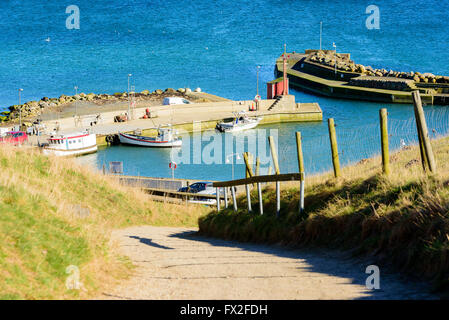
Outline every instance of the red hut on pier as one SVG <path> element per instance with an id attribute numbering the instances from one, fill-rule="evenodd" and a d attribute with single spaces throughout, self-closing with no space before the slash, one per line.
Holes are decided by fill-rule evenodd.
<path id="1" fill-rule="evenodd" d="M 274 80 L 267 83 L 267 99 L 273 99 L 277 96 L 283 95 L 285 94 L 289 94 L 288 88 L 289 84 L 289 81 L 288 76 L 285 82 L 283 76 L 279 78 Z M 284 94 L 284 83 L 286 83 L 286 91 Z"/>

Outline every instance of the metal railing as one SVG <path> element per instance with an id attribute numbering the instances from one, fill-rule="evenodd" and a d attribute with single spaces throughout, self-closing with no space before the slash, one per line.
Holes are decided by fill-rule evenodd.
<path id="1" fill-rule="evenodd" d="M 255 184 L 257 185 L 259 202 L 259 208 L 260 214 L 263 214 L 263 210 L 262 183 L 276 182 L 276 213 L 278 217 L 280 213 L 280 182 L 295 181 L 300 181 L 300 193 L 299 210 L 301 213 L 304 209 L 304 173 L 291 173 L 289 174 L 280 174 L 260 176 L 253 176 L 245 179 L 241 179 L 222 182 L 214 182 L 212 186 L 216 188 L 216 193 L 217 211 L 220 211 L 220 201 L 219 196 L 222 188 L 224 188 L 224 194 L 225 208 L 228 208 L 227 193 L 229 187 L 231 190 L 234 211 L 238 211 L 235 187 L 238 186 L 245 185 L 247 198 L 248 212 L 252 212 L 250 190 L 250 185 Z"/>

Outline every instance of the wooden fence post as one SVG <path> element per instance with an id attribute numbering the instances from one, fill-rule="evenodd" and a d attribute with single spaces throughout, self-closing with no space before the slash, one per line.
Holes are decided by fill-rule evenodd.
<path id="1" fill-rule="evenodd" d="M 258 155 L 256 158 L 256 166 L 255 175 L 258 176 L 260 175 L 260 158 Z"/>
<path id="2" fill-rule="evenodd" d="M 248 208 L 248 212 L 250 213 L 252 212 L 251 201 L 250 186 L 247 184 L 245 185 L 247 197 Z"/>
<path id="3" fill-rule="evenodd" d="M 237 205 L 237 201 L 235 191 L 235 187 L 233 186 L 232 185 L 231 190 L 233 201 L 233 207 L 235 212 L 237 212 L 238 208 Z"/>
<path id="4" fill-rule="evenodd" d="M 328 122 L 329 134 L 331 147 L 332 157 L 333 166 L 334 170 L 334 176 L 337 178 L 341 176 L 340 165 L 338 151 L 337 141 L 335 128 L 334 119 L 329 117 Z"/>
<path id="5" fill-rule="evenodd" d="M 246 171 L 248 176 L 251 177 L 255 176 L 254 175 L 251 163 L 251 156 L 249 152 L 243 154 L 246 167 Z M 251 201 L 250 187 L 247 183 L 247 185 L 245 185 L 247 197 L 248 207 L 248 212 L 252 212 Z"/>
<path id="6" fill-rule="evenodd" d="M 276 215 L 279 219 L 280 215 L 280 181 L 276 181 Z"/>
<path id="7" fill-rule="evenodd" d="M 300 187 L 300 197 L 299 208 L 299 212 L 302 213 L 304 209 L 304 190 L 305 178 L 304 171 L 305 173 L 304 164 L 302 149 L 301 132 L 296 132 L 296 139 L 297 149 L 298 163 L 299 173 L 301 174 Z"/>
<path id="8" fill-rule="evenodd" d="M 273 161 L 273 164 L 275 168 L 275 174 L 278 175 L 280 174 L 277 152 L 276 151 L 276 147 L 273 136 L 269 136 L 269 141 L 271 153 Z M 276 183 L 276 214 L 278 218 L 280 214 L 280 183 L 278 180 Z"/>
<path id="9" fill-rule="evenodd" d="M 381 141 L 382 158 L 383 172 L 385 175 L 389 175 L 390 173 L 389 150 L 388 131 L 387 109 L 383 108 L 379 110 L 380 121 Z"/>
<path id="10" fill-rule="evenodd" d="M 275 174 L 280 174 L 278 159 L 275 142 L 274 143 L 274 138 L 271 136 L 268 137 L 269 141 L 271 153 L 275 170 Z"/>
<path id="11" fill-rule="evenodd" d="M 254 176 L 253 169 L 252 171 L 252 166 L 250 161 L 250 157 L 249 153 L 245 152 L 246 153 L 243 153 L 244 160 L 246 167 L 246 169 L 247 177 L 251 177 Z"/>
<path id="12" fill-rule="evenodd" d="M 225 187 L 224 190 L 224 196 L 225 208 L 228 208 L 228 198 L 227 187 Z"/>
<path id="13" fill-rule="evenodd" d="M 414 91 L 412 94 L 414 105 L 416 111 L 416 115 L 418 116 L 417 120 L 419 124 L 418 130 L 421 130 L 421 135 L 423 142 L 424 147 L 425 155 L 427 159 L 429 169 L 432 173 L 436 171 L 436 165 L 434 156 L 428 133 L 428 130 L 423 109 L 420 95 L 418 91 Z"/>
<path id="14" fill-rule="evenodd" d="M 421 159 L 422 166 L 424 171 L 427 171 L 428 169 L 428 161 L 425 153 L 423 137 L 422 136 L 422 130 L 421 130 L 416 109 L 414 107 L 414 111 L 417 129 L 419 146 Z"/>
<path id="15" fill-rule="evenodd" d="M 263 213 L 263 201 L 262 192 L 261 183 L 257 183 L 258 194 L 259 202 L 259 209 L 261 216 Z M 256 157 L 256 176 L 259 176 L 260 174 L 260 157 Z"/>
<path id="16" fill-rule="evenodd" d="M 221 211 L 220 210 L 220 188 L 217 187 L 216 190 L 216 196 L 217 208 L 217 212 Z"/>
<path id="17" fill-rule="evenodd" d="M 259 210 L 261 215 L 263 215 L 263 201 L 262 192 L 261 183 L 257 183 L 258 192 L 259 202 Z"/>

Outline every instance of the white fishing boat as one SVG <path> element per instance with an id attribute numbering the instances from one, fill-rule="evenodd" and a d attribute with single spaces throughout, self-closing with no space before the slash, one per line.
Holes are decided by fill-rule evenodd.
<path id="1" fill-rule="evenodd" d="M 93 153 L 97 151 L 97 146 L 96 135 L 85 131 L 87 132 L 80 132 L 68 134 L 53 135 L 49 138 L 47 143 L 41 145 L 42 151 L 44 154 L 48 155 L 52 154 L 58 156 L 72 156 Z"/>
<path id="2" fill-rule="evenodd" d="M 249 117 L 245 111 L 242 111 L 238 113 L 234 113 L 234 119 L 229 122 L 221 122 L 216 124 L 216 130 L 223 132 L 234 132 L 251 129 L 255 128 L 259 124 L 263 117 Z"/>
<path id="3" fill-rule="evenodd" d="M 139 146 L 148 147 L 156 147 L 163 148 L 180 147 L 182 144 L 182 140 L 178 138 L 171 127 L 158 127 L 157 130 L 157 136 L 153 137 L 143 136 L 134 134 L 120 133 L 119 131 L 119 139 L 121 143 Z"/>

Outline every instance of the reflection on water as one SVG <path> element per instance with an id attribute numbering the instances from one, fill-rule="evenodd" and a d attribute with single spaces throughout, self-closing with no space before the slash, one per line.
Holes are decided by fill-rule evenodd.
<path id="1" fill-rule="evenodd" d="M 195 148 L 193 141 L 201 137 L 199 133 L 189 134 L 190 147 L 188 157 L 189 161 L 179 162 L 179 154 L 170 149 L 145 148 L 121 145 L 101 149 L 96 153 L 80 158 L 80 161 L 102 168 L 103 164 L 108 166 L 109 161 L 124 161 L 124 174 L 130 175 L 160 177 L 171 177 L 170 161 L 176 160 L 178 164 L 174 177 L 207 180 L 230 180 L 232 175 L 232 163 L 225 163 L 226 155 L 248 151 L 261 157 L 261 174 L 266 174 L 270 165 L 272 166 L 267 139 L 268 135 L 276 135 L 281 173 L 298 172 L 296 149 L 295 132 L 301 131 L 303 139 L 303 150 L 306 174 L 324 172 L 332 169 L 327 123 L 327 117 L 335 117 L 340 160 L 343 166 L 380 154 L 379 108 L 388 107 L 389 122 L 390 150 L 396 150 L 403 146 L 416 143 L 417 139 L 412 105 L 379 105 L 374 103 L 337 100 L 317 97 L 324 112 L 324 122 L 302 123 L 286 123 L 260 126 L 255 130 L 234 135 L 217 134 L 210 132 L 202 132 L 201 148 Z M 447 135 L 449 131 L 449 112 L 447 107 L 427 106 L 425 110 L 429 129 L 432 138 L 441 135 Z M 235 178 L 241 178 L 245 176 L 243 157 L 234 163 Z M 201 164 L 194 159 L 202 159 Z M 258 134 L 265 132 L 266 136 Z"/>

